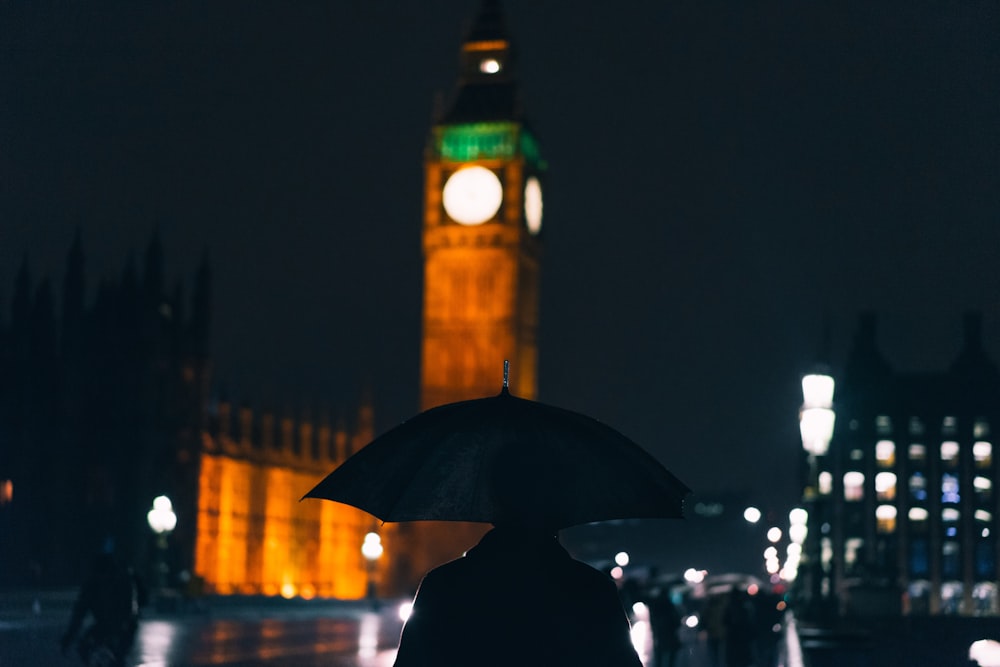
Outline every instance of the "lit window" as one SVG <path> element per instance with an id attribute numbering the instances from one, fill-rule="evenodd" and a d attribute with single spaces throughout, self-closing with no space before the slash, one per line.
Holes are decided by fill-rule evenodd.
<path id="1" fill-rule="evenodd" d="M 913 443 L 909 445 L 908 451 L 909 459 L 915 462 L 923 462 L 926 458 L 926 447 L 922 444 Z"/>
<path id="2" fill-rule="evenodd" d="M 897 478 L 895 474 L 891 472 L 880 472 L 875 475 L 875 488 L 877 496 L 879 500 L 893 500 L 896 495 L 896 486 Z"/>
<path id="3" fill-rule="evenodd" d="M 908 516 L 911 521 L 920 522 L 926 521 L 929 515 L 927 509 L 920 507 L 913 507 L 908 510 Z"/>
<path id="4" fill-rule="evenodd" d="M 865 478 L 863 473 L 856 471 L 851 471 L 844 474 L 843 480 L 844 486 L 844 499 L 848 501 L 858 501 L 863 499 L 864 495 L 864 484 Z"/>
<path id="5" fill-rule="evenodd" d="M 973 446 L 973 454 L 975 461 L 976 468 L 988 468 L 991 463 L 992 446 L 990 442 L 982 441 L 976 441 Z"/>
<path id="6" fill-rule="evenodd" d="M 955 475 L 945 473 L 942 476 L 941 488 L 942 498 L 942 503 L 949 503 L 956 504 L 960 502 L 959 478 Z"/>
<path id="7" fill-rule="evenodd" d="M 819 493 L 823 495 L 829 495 L 832 491 L 832 474 L 828 471 L 819 472 L 818 483 Z"/>
<path id="8" fill-rule="evenodd" d="M 13 482 L 9 479 L 0 480 L 0 505 L 10 504 L 13 498 Z"/>
<path id="9" fill-rule="evenodd" d="M 482 73 L 490 74 L 494 74 L 499 72 L 501 68 L 500 62 L 492 58 L 481 60 L 479 68 Z"/>
<path id="10" fill-rule="evenodd" d="M 974 422 L 973 431 L 973 436 L 976 438 L 983 438 L 989 435 L 990 431 L 989 424 L 985 419 L 978 419 Z"/>
<path id="11" fill-rule="evenodd" d="M 877 462 L 883 467 L 890 467 L 894 465 L 895 459 L 895 445 L 893 441 L 887 440 L 881 440 L 876 443 L 875 453 Z"/>
<path id="12" fill-rule="evenodd" d="M 957 509 L 951 508 L 946 508 L 942 510 L 941 515 L 945 536 L 951 538 L 957 537 L 958 531 L 957 527 L 960 517 L 960 513 Z"/>
<path id="13" fill-rule="evenodd" d="M 916 472 L 910 477 L 909 486 L 911 498 L 917 501 L 927 501 L 926 482 L 926 478 L 921 472 Z"/>
<path id="14" fill-rule="evenodd" d="M 940 453 L 941 461 L 948 467 L 953 467 L 957 465 L 959 452 L 959 444 L 954 441 L 946 441 L 941 444 Z"/>
<path id="15" fill-rule="evenodd" d="M 856 564 L 859 552 L 863 545 L 863 540 L 860 538 L 850 538 L 845 541 L 845 547 L 844 560 L 849 568 Z"/>
<path id="16" fill-rule="evenodd" d="M 892 422 L 890 417 L 883 415 L 876 416 L 876 430 L 879 435 L 889 435 L 892 431 Z"/>
<path id="17" fill-rule="evenodd" d="M 985 510 L 980 509 L 975 511 L 974 516 L 975 520 L 980 522 L 987 523 L 992 522 L 992 514 Z"/>
<path id="18" fill-rule="evenodd" d="M 991 494 L 992 483 L 989 478 L 981 476 L 976 476 L 973 480 L 973 486 L 976 495 L 979 500 L 986 501 L 990 500 Z"/>
<path id="19" fill-rule="evenodd" d="M 897 511 L 895 507 L 891 505 L 880 505 L 876 508 L 877 530 L 881 533 L 890 533 L 895 532 Z"/>

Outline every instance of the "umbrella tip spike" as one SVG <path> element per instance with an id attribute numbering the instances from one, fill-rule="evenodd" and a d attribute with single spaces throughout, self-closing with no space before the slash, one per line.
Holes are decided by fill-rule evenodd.
<path id="1" fill-rule="evenodd" d="M 509 385 L 509 360 L 505 359 L 503 367 L 503 389 L 508 391 Z"/>

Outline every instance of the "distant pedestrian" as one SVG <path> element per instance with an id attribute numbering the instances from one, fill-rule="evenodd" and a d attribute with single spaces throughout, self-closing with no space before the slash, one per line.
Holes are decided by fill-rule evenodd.
<path id="1" fill-rule="evenodd" d="M 753 598 L 753 610 L 756 629 L 757 667 L 773 667 L 777 664 L 780 640 L 784 635 L 784 606 L 782 597 L 773 593 L 761 592 Z"/>
<path id="2" fill-rule="evenodd" d="M 726 631 L 724 617 L 728 601 L 728 595 L 715 594 L 708 597 L 702 609 L 701 620 L 705 630 L 712 667 L 723 667 L 725 658 L 724 653 Z"/>
<path id="3" fill-rule="evenodd" d="M 668 590 L 658 587 L 653 589 L 646 603 L 649 610 L 650 625 L 653 641 L 652 661 L 650 667 L 674 667 L 681 644 L 680 634 L 681 620 L 681 614 L 671 598 Z"/>
<path id="4" fill-rule="evenodd" d="M 107 664 L 117 667 L 123 666 L 134 641 L 138 625 L 138 612 L 142 591 L 137 578 L 130 567 L 118 561 L 112 554 L 102 553 L 94 559 L 87 579 L 82 586 L 73 607 L 67 627 L 60 641 L 60 648 L 65 655 L 75 642 L 79 655 L 88 665 L 92 654 L 99 652 L 107 654 Z M 90 623 L 80 634 L 83 623 L 89 619 Z"/>
<path id="5" fill-rule="evenodd" d="M 735 586 L 729 594 L 723 617 L 723 621 L 725 628 L 725 652 L 726 667 L 747 667 L 754 662 L 753 649 L 755 630 L 752 613 L 745 593 Z"/>

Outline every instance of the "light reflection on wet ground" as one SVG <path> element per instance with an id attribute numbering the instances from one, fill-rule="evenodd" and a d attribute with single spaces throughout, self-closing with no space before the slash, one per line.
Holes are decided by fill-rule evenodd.
<path id="1" fill-rule="evenodd" d="M 136 667 L 192 667 L 216 665 L 308 667 L 392 667 L 402 623 L 393 604 L 376 613 L 359 606 L 321 605 L 290 610 L 261 608 L 222 609 L 204 613 L 150 615 L 142 619 L 129 664 Z M 59 639 L 70 614 L 67 607 L 38 614 L 5 610 L 0 627 L 0 667 L 66 666 L 79 664 L 74 655 L 62 656 L 59 652 Z"/>
<path id="2" fill-rule="evenodd" d="M 394 658 L 400 625 L 385 614 L 363 613 L 340 617 L 240 619 L 151 622 L 143 623 L 136 647 L 136 664 L 145 667 L 164 667 L 178 665 L 243 665 L 250 667 L 261 665 L 279 665 L 291 667 L 310 667 L 322 665 L 338 665 L 358 667 L 375 667 L 390 666 Z"/>

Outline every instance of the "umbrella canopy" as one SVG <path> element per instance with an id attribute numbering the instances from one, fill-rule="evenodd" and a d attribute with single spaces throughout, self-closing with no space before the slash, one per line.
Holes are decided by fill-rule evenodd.
<path id="1" fill-rule="evenodd" d="M 681 518 L 683 498 L 691 491 L 650 454 L 621 433 L 599 421 L 582 414 L 510 395 L 506 383 L 496 397 L 456 402 L 427 410 L 379 436 L 345 461 L 303 497 L 332 500 L 357 507 L 385 522 L 432 520 L 497 523 L 534 522 L 556 529 L 596 521 L 630 518 Z"/>

